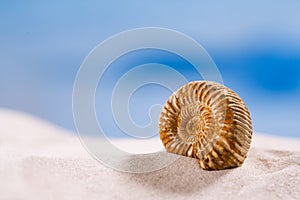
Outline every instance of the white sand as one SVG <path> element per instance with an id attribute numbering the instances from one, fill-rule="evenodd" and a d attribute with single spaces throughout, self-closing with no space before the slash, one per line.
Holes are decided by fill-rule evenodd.
<path id="1" fill-rule="evenodd" d="M 134 174 L 117 172 L 102 165 L 93 159 L 84 149 L 76 136 L 45 122 L 27 115 L 7 110 L 0 110 L 0 200 L 13 199 L 96 199 L 220 199 L 300 199 L 300 140 L 275 137 L 264 135 L 255 134 L 251 149 L 245 163 L 242 167 L 229 170 L 217 171 L 205 171 L 200 169 L 197 160 L 180 156 L 172 165 L 158 171 L 144 174 Z M 123 141 L 123 145 L 129 143 L 131 141 Z"/>

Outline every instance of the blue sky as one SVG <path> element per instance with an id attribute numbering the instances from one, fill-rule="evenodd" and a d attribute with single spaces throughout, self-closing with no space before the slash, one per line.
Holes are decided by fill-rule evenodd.
<path id="1" fill-rule="evenodd" d="M 300 17 L 300 2 L 296 0 L 292 1 L 253 1 L 243 2 L 235 1 L 217 2 L 187 1 L 167 1 L 105 1 L 0 1 L 0 107 L 16 109 L 36 115 L 63 127 L 74 130 L 72 115 L 72 89 L 77 71 L 86 56 L 96 45 L 110 36 L 132 28 L 154 26 L 174 29 L 189 35 L 202 45 L 212 57 L 222 74 L 224 83 L 240 94 L 249 107 L 253 120 L 254 130 L 279 135 L 300 137 Z M 179 69 L 184 73 L 192 75 L 191 79 L 195 79 L 190 67 L 173 56 L 161 54 L 155 54 L 157 59 Z M 132 116 L 142 124 L 147 121 L 147 116 L 141 96 L 136 93 L 136 107 L 132 106 Z M 153 96 L 148 102 L 161 102 L 165 98 Z M 151 92 L 150 88 L 143 88 L 140 92 L 146 91 Z M 138 52 L 132 59 L 140 59 Z M 162 94 L 167 97 L 168 93 L 162 90 Z M 106 76 L 114 76 L 113 73 Z"/>

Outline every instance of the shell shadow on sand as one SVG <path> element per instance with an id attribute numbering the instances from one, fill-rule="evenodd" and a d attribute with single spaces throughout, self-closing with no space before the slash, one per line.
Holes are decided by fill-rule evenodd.
<path id="1" fill-rule="evenodd" d="M 178 155 L 175 155 L 179 158 L 174 162 L 168 166 L 159 170 L 152 172 L 136 174 L 128 173 L 122 173 L 122 176 L 129 176 L 125 178 L 127 178 L 139 185 L 143 185 L 143 187 L 147 187 L 151 190 L 159 192 L 165 192 L 175 194 L 187 194 L 201 191 L 212 184 L 218 181 L 222 176 L 227 174 L 230 170 L 213 171 L 209 171 L 203 170 L 199 167 L 199 161 L 196 159 Z M 162 158 L 168 155 L 174 155 L 169 153 L 164 152 L 160 152 Z M 154 162 L 160 162 L 158 159 Z M 160 163 L 151 163 L 155 165 Z"/>

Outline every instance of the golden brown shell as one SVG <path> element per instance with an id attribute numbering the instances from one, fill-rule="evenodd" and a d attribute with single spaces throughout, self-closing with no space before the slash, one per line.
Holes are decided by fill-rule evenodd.
<path id="1" fill-rule="evenodd" d="M 212 170 L 216 170 L 237 167 L 242 165 L 245 159 L 250 146 L 252 135 L 252 125 L 250 115 L 246 106 L 240 97 L 232 90 L 218 83 L 207 81 L 190 82 L 171 95 L 167 101 L 161 113 L 159 126 L 161 139 L 163 144 L 168 152 L 174 153 L 185 156 L 196 158 L 200 160 L 200 165 L 203 169 Z"/>

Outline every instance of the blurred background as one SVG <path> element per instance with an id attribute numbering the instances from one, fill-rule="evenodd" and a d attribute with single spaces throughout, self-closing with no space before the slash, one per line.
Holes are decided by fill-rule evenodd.
<path id="1" fill-rule="evenodd" d="M 72 96 L 73 84 L 78 70 L 84 59 L 95 46 L 107 38 L 122 31 L 134 28 L 153 26 L 173 29 L 181 32 L 193 38 L 205 48 L 215 62 L 222 75 L 224 84 L 234 90 L 241 96 L 248 106 L 253 120 L 254 131 L 277 135 L 300 138 L 300 4 L 298 0 L 283 1 L 257 0 L 245 2 L 233 1 L 228 1 L 224 4 L 217 2 L 164 0 L 166 1 L 136 1 L 64 1 L 18 1 L 0 0 L 0 108 L 8 108 L 28 113 L 40 117 L 57 125 L 75 131 L 72 113 Z M 115 70 L 107 71 L 106 78 L 114 80 L 135 65 L 153 61 L 165 64 L 179 70 L 191 80 L 202 79 L 194 75 L 192 67 L 186 62 L 177 56 L 169 53 L 155 50 L 138 51 L 116 60 L 111 69 L 118 69 L 118 66 L 127 66 L 119 72 Z M 147 122 L 149 102 L 163 104 L 170 93 L 157 86 L 145 86 L 135 93 L 132 98 L 135 103 L 130 103 L 132 118 L 142 125 Z M 107 132 L 110 136 L 122 137 L 116 130 Z M 159 96 L 153 91 L 160 91 L 163 96 Z M 100 107 L 96 105 L 98 112 L 102 112 Z M 146 104 L 142 99 L 149 99 Z M 114 87 L 107 85 L 108 90 Z"/>

